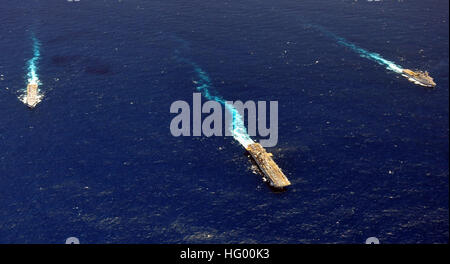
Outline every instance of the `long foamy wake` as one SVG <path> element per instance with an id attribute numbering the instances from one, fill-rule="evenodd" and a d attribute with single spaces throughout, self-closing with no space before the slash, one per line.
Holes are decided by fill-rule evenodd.
<path id="1" fill-rule="evenodd" d="M 337 39 L 339 44 L 348 47 L 359 54 L 362 57 L 367 58 L 376 62 L 387 67 L 385 68 L 387 69 L 401 74 L 403 69 L 402 67 L 398 65 L 391 61 L 384 59 L 380 54 L 372 52 L 370 52 L 362 48 L 361 48 L 354 44 L 347 41 L 343 38 L 342 37 L 338 37 Z"/>
<path id="2" fill-rule="evenodd" d="M 243 118 L 237 109 L 235 109 L 233 105 L 228 103 L 221 97 L 216 95 L 212 95 L 210 91 L 213 87 L 210 79 L 207 73 L 200 68 L 196 63 L 184 59 L 182 60 L 186 62 L 193 66 L 197 77 L 195 81 L 197 91 L 199 91 L 205 98 L 209 100 L 213 100 L 223 104 L 227 111 L 229 111 L 233 117 L 231 127 L 229 128 L 235 140 L 236 140 L 245 148 L 254 142 L 248 134 L 244 123 Z"/>
<path id="3" fill-rule="evenodd" d="M 345 38 L 338 36 L 331 32 L 319 26 L 315 25 L 308 24 L 308 26 L 317 29 L 326 35 L 336 40 L 338 44 L 349 48 L 353 51 L 357 53 L 362 57 L 369 59 L 376 62 L 381 65 L 385 66 L 387 69 L 395 72 L 401 74 L 403 69 L 401 66 L 391 61 L 384 59 L 380 54 L 368 51 L 346 40 Z"/>
<path id="4" fill-rule="evenodd" d="M 32 35 L 33 47 L 33 57 L 29 60 L 28 61 L 28 72 L 27 77 L 28 75 L 28 81 L 31 83 L 35 83 L 37 84 L 39 80 L 37 73 L 37 61 L 39 60 L 40 56 L 40 44 L 38 40 L 33 36 Z"/>
<path id="5" fill-rule="evenodd" d="M 41 83 L 39 79 L 39 77 L 37 73 L 38 67 L 38 61 L 40 58 L 40 43 L 37 38 L 33 35 L 32 34 L 31 40 L 32 38 L 33 52 L 33 57 L 27 61 L 27 85 L 30 84 L 35 84 L 40 85 Z M 22 102 L 26 103 L 27 99 L 26 88 L 21 90 L 22 92 L 19 98 Z M 38 104 L 42 99 L 43 95 L 40 91 L 39 87 L 38 89 L 37 100 Z"/>

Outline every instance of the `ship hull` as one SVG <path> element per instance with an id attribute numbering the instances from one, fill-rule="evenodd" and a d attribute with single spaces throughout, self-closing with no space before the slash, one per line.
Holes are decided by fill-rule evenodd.
<path id="1" fill-rule="evenodd" d="M 408 81 L 412 82 L 418 85 L 426 87 L 433 88 L 435 85 L 427 83 L 425 83 L 413 77 L 406 74 L 402 74 L 402 76 L 408 79 Z"/>

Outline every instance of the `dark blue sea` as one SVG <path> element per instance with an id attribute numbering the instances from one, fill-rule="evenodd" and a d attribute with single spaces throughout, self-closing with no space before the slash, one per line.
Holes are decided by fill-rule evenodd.
<path id="1" fill-rule="evenodd" d="M 362 243 L 369 237 L 377 237 L 381 243 L 449 243 L 449 2 L 445 0 L 364 1 L 336 0 L 226 0 L 81 0 L 75 3 L 64 0 L 0 0 L 0 243 L 64 243 L 67 237 L 77 237 L 81 243 Z M 171 120 L 170 106 L 176 99 L 191 102 L 197 76 L 193 64 L 209 75 L 212 92 L 227 100 L 279 101 L 279 136 L 277 146 L 268 149 L 292 184 L 285 192 L 276 192 L 255 173 L 243 147 L 231 137 L 173 137 L 169 128 Z M 428 70 L 437 84 L 434 89 L 415 85 L 393 71 L 341 44 L 333 36 L 337 36 L 406 68 Z M 39 50 L 36 66 L 44 99 L 32 110 L 18 99 L 27 84 L 28 64 L 37 46 Z"/>

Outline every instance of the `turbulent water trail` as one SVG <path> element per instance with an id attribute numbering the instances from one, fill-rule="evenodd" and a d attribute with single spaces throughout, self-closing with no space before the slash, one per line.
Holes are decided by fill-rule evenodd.
<path id="1" fill-rule="evenodd" d="M 203 69 L 194 62 L 187 59 L 178 57 L 178 60 L 186 63 L 192 66 L 196 74 L 196 79 L 194 82 L 196 85 L 196 90 L 200 92 L 205 98 L 209 100 L 213 100 L 222 104 L 231 114 L 233 118 L 232 123 L 229 128 L 235 140 L 236 140 L 245 148 L 254 142 L 249 136 L 245 127 L 244 121 L 242 116 L 236 108 L 221 97 L 217 95 L 213 95 L 211 91 L 214 89 L 209 76 Z"/>
<path id="2" fill-rule="evenodd" d="M 211 95 L 210 90 L 212 87 L 210 79 L 206 72 L 204 72 L 196 63 L 191 63 L 198 77 L 196 89 L 201 92 L 203 96 L 209 100 L 214 100 L 224 105 L 227 110 L 232 114 L 233 120 L 231 129 L 233 137 L 241 144 L 246 148 L 250 144 L 255 143 L 248 134 L 244 124 L 243 118 L 239 112 L 230 104 L 225 101 L 222 97 Z"/>
<path id="3" fill-rule="evenodd" d="M 27 85 L 30 84 L 35 84 L 39 85 L 41 84 L 39 78 L 37 71 L 38 71 L 38 62 L 40 58 L 40 43 L 37 38 L 33 35 L 31 36 L 33 52 L 33 57 L 28 60 L 27 63 Z M 26 103 L 27 99 L 26 89 L 21 89 L 22 92 L 19 98 L 22 102 Z M 37 102 L 41 101 L 43 96 L 38 88 Z"/>
<path id="4" fill-rule="evenodd" d="M 325 29 L 320 26 L 309 24 L 307 26 L 314 28 L 325 34 L 327 36 L 336 40 L 338 44 L 349 48 L 353 51 L 357 53 L 362 57 L 369 59 L 376 62 L 381 65 L 386 66 L 386 69 L 393 71 L 400 74 L 402 73 L 403 68 L 395 63 L 391 61 L 384 59 L 380 54 L 368 51 L 348 41 L 344 38 L 337 35 Z"/>
<path id="5" fill-rule="evenodd" d="M 39 41 L 34 37 L 36 36 L 32 36 L 33 48 L 33 57 L 29 60 L 28 61 L 28 75 L 27 73 L 29 83 L 38 83 L 39 79 L 37 73 L 37 63 L 40 57 L 40 45 Z"/>

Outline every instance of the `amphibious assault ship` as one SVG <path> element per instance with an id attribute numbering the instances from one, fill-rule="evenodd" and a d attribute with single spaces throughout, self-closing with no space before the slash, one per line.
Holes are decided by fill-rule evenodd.
<path id="1" fill-rule="evenodd" d="M 25 104 L 30 108 L 34 108 L 38 103 L 39 102 L 38 89 L 38 83 L 36 82 L 29 82 L 27 86 L 27 91 L 25 100 Z"/>
<path id="2" fill-rule="evenodd" d="M 434 87 L 437 85 L 436 84 L 433 79 L 426 70 L 425 72 L 422 71 L 415 71 L 408 69 L 403 69 L 402 72 L 402 76 L 406 77 L 408 80 L 416 84 L 427 87 Z"/>
<path id="3" fill-rule="evenodd" d="M 290 182 L 278 166 L 272 159 L 272 154 L 267 152 L 259 143 L 254 143 L 247 146 L 247 150 L 250 154 L 256 163 L 266 179 L 269 180 L 270 186 L 281 189 L 292 184 Z"/>

